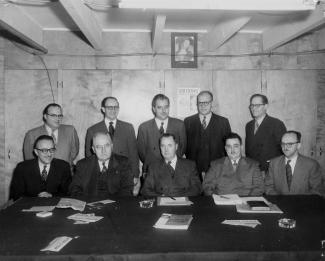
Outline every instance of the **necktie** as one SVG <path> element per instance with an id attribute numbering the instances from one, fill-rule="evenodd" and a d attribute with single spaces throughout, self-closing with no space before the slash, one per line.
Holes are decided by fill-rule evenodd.
<path id="1" fill-rule="evenodd" d="M 171 177 L 174 178 L 175 171 L 171 164 L 173 162 L 169 161 L 168 162 L 167 166 L 168 164 L 168 168 L 171 174 Z"/>
<path id="2" fill-rule="evenodd" d="M 202 125 L 203 129 L 206 129 L 207 125 L 206 120 L 206 116 L 204 116 L 202 121 Z"/>
<path id="3" fill-rule="evenodd" d="M 239 164 L 235 161 L 234 160 L 232 166 L 233 164 L 233 170 L 236 171 L 238 165 Z"/>
<path id="4" fill-rule="evenodd" d="M 104 161 L 103 163 L 102 161 L 102 169 L 101 174 L 106 174 L 108 169 L 107 168 Z"/>
<path id="5" fill-rule="evenodd" d="M 55 145 L 57 143 L 56 136 L 55 137 L 54 131 L 52 131 L 51 136 L 53 139 Z"/>
<path id="6" fill-rule="evenodd" d="M 255 135 L 258 129 L 259 125 L 259 124 L 255 119 L 254 131 L 254 135 Z"/>
<path id="7" fill-rule="evenodd" d="M 163 129 L 164 122 L 161 122 L 161 125 L 159 129 L 160 134 L 164 134 L 164 127 Z"/>
<path id="8" fill-rule="evenodd" d="M 292 180 L 292 170 L 290 164 L 291 160 L 288 160 L 286 166 L 285 165 L 286 171 L 286 175 L 289 191 L 290 189 L 290 188 Z"/>
<path id="9" fill-rule="evenodd" d="M 111 138 L 113 138 L 114 134 L 114 130 L 115 132 L 114 128 L 113 123 L 111 120 L 109 123 L 109 133 Z"/>
<path id="10" fill-rule="evenodd" d="M 47 173 L 46 166 L 45 164 L 41 173 L 41 177 L 44 182 L 45 182 L 47 178 Z"/>

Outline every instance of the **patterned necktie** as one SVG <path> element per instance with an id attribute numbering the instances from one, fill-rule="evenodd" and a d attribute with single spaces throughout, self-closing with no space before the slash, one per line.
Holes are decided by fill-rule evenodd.
<path id="1" fill-rule="evenodd" d="M 45 164 L 41 173 L 41 177 L 44 182 L 45 182 L 47 178 L 47 173 L 46 166 Z"/>
<path id="2" fill-rule="evenodd" d="M 236 161 L 233 161 L 232 167 L 233 165 L 233 170 L 236 171 L 238 164 Z"/>
<path id="3" fill-rule="evenodd" d="M 111 120 L 109 123 L 109 133 L 111 138 L 113 138 L 115 130 L 114 129 L 113 123 Z"/>
<path id="4" fill-rule="evenodd" d="M 102 162 L 102 169 L 101 174 L 106 174 L 108 170 L 105 164 L 105 162 Z"/>
<path id="5" fill-rule="evenodd" d="M 290 190 L 292 179 L 292 170 L 290 164 L 291 160 L 288 160 L 286 166 L 285 165 L 286 171 L 286 176 L 288 185 L 288 189 Z"/>
<path id="6" fill-rule="evenodd" d="M 175 172 L 175 171 L 171 164 L 173 162 L 169 161 L 168 162 L 167 166 L 168 164 L 168 168 L 171 174 L 171 177 L 174 178 Z"/>
<path id="7" fill-rule="evenodd" d="M 159 129 L 160 134 L 164 134 L 164 127 L 163 129 L 164 122 L 161 122 L 161 125 Z"/>
<path id="8" fill-rule="evenodd" d="M 259 123 L 255 120 L 254 131 L 254 135 L 255 135 L 259 127 Z"/>
<path id="9" fill-rule="evenodd" d="M 206 129 L 207 125 L 206 120 L 206 116 L 204 116 L 202 121 L 202 125 L 203 129 Z"/>
<path id="10" fill-rule="evenodd" d="M 57 144 L 57 140 L 55 135 L 54 132 L 55 131 L 52 131 L 51 136 L 53 138 L 54 144 Z"/>

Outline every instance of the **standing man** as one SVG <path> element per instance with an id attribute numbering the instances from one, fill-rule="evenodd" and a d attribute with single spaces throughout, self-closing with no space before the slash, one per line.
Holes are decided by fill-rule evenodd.
<path id="1" fill-rule="evenodd" d="M 268 166 L 268 162 L 273 158 L 282 155 L 281 147 L 280 144 L 282 135 L 286 132 L 286 128 L 283 122 L 276 118 L 271 117 L 267 114 L 268 102 L 267 97 L 261 94 L 255 94 L 251 96 L 249 108 L 252 116 L 254 119 L 246 124 L 246 131 L 245 148 L 246 156 L 256 160 L 259 162 L 261 171 L 267 172 Z"/>
<path id="2" fill-rule="evenodd" d="M 287 131 L 282 137 L 281 144 L 284 155 L 278 157 L 271 160 L 269 170 L 265 181 L 266 193 L 269 194 L 317 194 L 321 195 L 324 190 L 322 187 L 322 177 L 321 168 L 318 162 L 313 159 L 301 155 L 298 151 L 301 146 L 301 133 L 296 131 Z"/>
<path id="3" fill-rule="evenodd" d="M 137 141 L 138 141 L 138 150 L 140 158 L 143 163 L 143 173 L 147 173 L 148 165 L 153 162 L 162 158 L 159 147 L 159 140 L 161 136 L 165 133 L 169 133 L 173 134 L 178 145 L 177 154 L 178 157 L 182 157 L 185 151 L 186 147 L 186 136 L 184 123 L 180 120 L 175 118 L 169 117 L 169 109 L 170 103 L 168 97 L 162 94 L 157 94 L 152 101 L 152 110 L 156 118 L 150 120 L 143 123 L 139 126 Z"/>
<path id="4" fill-rule="evenodd" d="M 44 125 L 35 128 L 28 131 L 25 136 L 24 140 L 23 149 L 24 159 L 26 160 L 34 158 L 33 152 L 35 140 L 42 135 L 48 135 L 52 137 L 54 141 L 56 149 L 55 151 L 54 158 L 63 159 L 71 165 L 73 164 L 73 160 L 77 157 L 79 150 L 79 141 L 77 133 L 75 129 L 72 125 L 65 125 L 61 124 L 63 116 L 62 109 L 60 105 L 55 103 L 51 103 L 46 106 L 43 111 L 43 117 Z"/>
<path id="5" fill-rule="evenodd" d="M 93 135 L 92 148 L 95 154 L 89 157 L 78 161 L 76 168 L 76 172 L 73 178 L 70 188 L 71 196 L 93 196 L 102 198 L 106 198 L 111 195 L 128 196 L 132 196 L 133 186 L 132 170 L 128 158 L 112 153 L 113 149 L 113 144 L 109 134 L 100 132 Z"/>
<path id="6" fill-rule="evenodd" d="M 237 194 L 241 196 L 259 196 L 263 194 L 264 190 L 263 178 L 258 165 L 257 161 L 247 158 L 242 156 L 241 152 L 242 148 L 242 139 L 237 133 L 230 133 L 225 138 L 225 149 L 227 153 L 227 157 L 224 157 L 211 162 L 211 166 L 204 178 L 203 184 L 203 188 L 205 195 L 218 194 L 220 195 L 225 194 Z"/>
<path id="7" fill-rule="evenodd" d="M 104 115 L 104 120 L 88 128 L 86 136 L 85 147 L 85 154 L 87 158 L 93 154 L 91 141 L 95 133 L 100 132 L 105 133 L 109 133 L 111 138 L 114 145 L 113 149 L 113 153 L 118 154 L 124 156 L 128 158 L 132 168 L 132 176 L 135 186 L 139 181 L 139 160 L 137 148 L 137 145 L 134 128 L 130 123 L 122 121 L 117 118 L 119 111 L 119 104 L 118 100 L 114 97 L 109 97 L 103 98 L 101 105 L 101 110 Z"/>
<path id="8" fill-rule="evenodd" d="M 68 196 L 68 190 L 71 180 L 70 165 L 65 161 L 53 158 L 56 151 L 53 138 L 47 135 L 41 135 L 36 140 L 34 146 L 34 152 L 37 157 L 30 160 L 26 160 L 18 164 L 14 171 L 10 189 L 10 199 L 17 200 L 18 198 L 23 196 L 28 197 L 41 197 L 64 196 Z"/>
<path id="9" fill-rule="evenodd" d="M 174 135 L 166 133 L 161 136 L 159 143 L 160 143 L 160 148 L 163 158 L 158 161 L 150 163 L 143 187 L 140 193 L 145 196 L 169 196 L 173 197 L 186 196 L 198 196 L 201 192 L 201 183 L 199 179 L 196 167 L 195 162 L 182 158 L 177 157 L 176 153 L 178 145 Z"/>
<path id="10" fill-rule="evenodd" d="M 198 114 L 185 118 L 184 122 L 186 130 L 187 140 L 187 149 L 185 154 L 187 158 L 196 162 L 200 175 L 204 174 L 209 168 L 211 161 L 225 156 L 224 145 L 224 137 L 230 133 L 231 131 L 230 125 L 228 119 L 215 114 L 211 111 L 213 99 L 213 94 L 209 91 L 201 91 L 197 97 L 197 102 Z"/>

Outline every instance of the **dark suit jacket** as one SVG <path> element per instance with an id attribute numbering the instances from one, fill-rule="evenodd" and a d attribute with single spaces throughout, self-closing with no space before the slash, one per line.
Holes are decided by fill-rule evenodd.
<path id="1" fill-rule="evenodd" d="M 212 114 L 208 127 L 206 128 L 210 128 L 212 134 L 209 141 L 210 145 L 210 149 L 209 162 L 218 158 L 225 156 L 225 154 L 223 138 L 231 132 L 230 125 L 228 119 L 213 113 Z M 197 162 L 198 155 L 198 151 L 200 146 L 201 140 L 201 124 L 199 114 L 196 114 L 189 117 L 185 118 L 184 122 L 186 130 L 187 140 L 187 147 L 185 155 L 189 159 Z"/>
<path id="2" fill-rule="evenodd" d="M 138 141 L 138 150 L 140 158 L 143 163 L 143 171 L 147 172 L 148 165 L 152 162 L 162 159 L 161 153 L 160 152 L 159 139 L 161 135 L 154 118 L 150 120 L 143 123 L 139 126 L 137 141 Z M 175 135 L 178 145 L 177 156 L 182 157 L 185 152 L 186 148 L 186 135 L 184 123 L 180 120 L 175 118 L 169 117 L 168 121 L 168 125 L 166 131 L 167 133 L 171 133 Z"/>
<path id="3" fill-rule="evenodd" d="M 181 158 L 178 158 L 177 160 L 174 177 L 173 178 L 170 172 L 169 167 L 163 159 L 160 160 L 149 165 L 149 170 L 147 175 L 145 179 L 144 185 L 140 193 L 145 196 L 159 196 L 163 195 L 168 196 L 195 196 L 201 194 L 201 184 L 198 175 L 195 163 L 189 160 Z"/>
<path id="4" fill-rule="evenodd" d="M 264 119 L 258 129 L 255 135 L 254 134 L 255 123 L 254 120 L 251 121 L 246 124 L 246 131 L 245 148 L 246 156 L 253 159 L 257 160 L 260 164 L 261 170 L 266 171 L 268 166 L 267 160 L 268 161 L 275 157 L 282 155 L 281 145 L 281 139 L 286 130 L 284 123 L 278 119 L 266 115 Z"/>
<path id="5" fill-rule="evenodd" d="M 128 158 L 132 168 L 132 172 L 134 177 L 139 177 L 139 160 L 136 140 L 134 128 L 133 128 L 132 124 L 123 121 L 117 120 L 113 140 L 113 153 L 118 154 L 124 156 Z M 88 128 L 86 136 L 85 147 L 85 154 L 87 158 L 93 154 L 92 147 L 92 143 L 91 145 L 93 135 L 98 132 L 109 133 L 104 121 L 102 121 Z"/>
<path id="6" fill-rule="evenodd" d="M 22 196 L 33 197 L 37 197 L 41 190 L 41 172 L 39 168 L 38 159 L 31 160 L 27 160 L 19 163 L 14 171 L 10 189 L 10 198 L 15 200 Z M 70 165 L 66 162 L 62 160 L 54 158 L 51 163 L 49 172 L 47 177 L 46 186 L 46 192 L 50 193 L 54 196 L 68 196 L 68 190 L 71 180 Z"/>
<path id="7" fill-rule="evenodd" d="M 322 185 L 322 177 L 321 168 L 318 162 L 313 159 L 304 156 L 299 154 L 297 159 L 292 178 L 291 186 L 289 191 L 286 175 L 285 164 L 285 156 L 281 156 L 271 160 L 269 170 L 266 176 L 265 183 L 266 193 L 269 194 L 319 194 L 319 195 L 323 192 Z"/>
<path id="8" fill-rule="evenodd" d="M 247 196 L 262 195 L 264 191 L 263 177 L 259 168 L 257 161 L 247 158 L 243 157 L 239 160 L 238 165 L 236 171 L 234 171 L 231 161 L 228 157 L 225 157 L 211 162 L 211 166 L 205 176 L 203 183 L 203 188 L 205 195 L 218 194 L 238 194 L 242 196 Z"/>
<path id="9" fill-rule="evenodd" d="M 97 196 L 97 178 L 100 173 L 100 169 L 98 160 L 95 154 L 91 156 L 78 161 L 76 168 L 76 172 L 73 178 L 72 182 L 70 186 L 70 190 L 71 196 Z M 108 172 L 108 185 L 109 195 L 131 196 L 133 191 L 133 178 L 131 174 L 131 167 L 127 158 L 113 153 L 109 161 Z"/>
<path id="10" fill-rule="evenodd" d="M 77 133 L 75 129 L 72 125 L 66 125 L 60 124 L 58 131 L 58 144 L 56 144 L 56 151 L 54 155 L 55 158 L 64 160 L 72 164 L 74 159 L 76 158 L 79 152 L 79 141 Z M 34 159 L 33 150 L 35 141 L 39 136 L 44 135 L 49 135 L 44 124 L 27 132 L 24 139 L 23 150 L 24 158 L 25 160 Z"/>

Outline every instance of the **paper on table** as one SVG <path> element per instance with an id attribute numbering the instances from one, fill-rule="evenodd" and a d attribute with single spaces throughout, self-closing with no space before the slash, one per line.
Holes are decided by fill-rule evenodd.
<path id="1" fill-rule="evenodd" d="M 216 205 L 231 205 L 242 204 L 242 199 L 236 194 L 231 194 L 219 195 L 213 194 L 212 196 Z"/>
<path id="2" fill-rule="evenodd" d="M 243 226 L 255 228 L 257 225 L 261 225 L 261 224 L 258 220 L 225 220 L 221 223 L 224 224 L 228 225 Z"/>
<path id="3" fill-rule="evenodd" d="M 193 218 L 192 215 L 178 215 L 163 213 L 154 226 L 155 228 L 164 229 L 183 230 L 187 230 Z"/>
<path id="4" fill-rule="evenodd" d="M 40 250 L 41 251 L 50 251 L 57 252 L 61 250 L 65 245 L 69 243 L 72 239 L 71 237 L 63 236 L 59 237 L 57 237 L 53 240 L 50 242 L 48 246 Z"/>
<path id="5" fill-rule="evenodd" d="M 105 204 L 113 203 L 116 201 L 108 199 L 107 199 L 105 200 L 97 201 L 89 203 L 86 204 L 89 206 L 94 206 L 102 204 L 106 205 Z"/>
<path id="6" fill-rule="evenodd" d="M 157 205 L 160 206 L 186 206 L 194 204 L 187 198 L 189 197 L 158 197 L 157 201 Z"/>
<path id="7" fill-rule="evenodd" d="M 52 211 L 55 207 L 56 206 L 34 206 L 28 209 L 22 209 L 23 212 L 48 212 Z"/>
<path id="8" fill-rule="evenodd" d="M 243 199 L 242 197 L 243 203 L 241 204 L 236 205 L 236 208 L 237 212 L 242 213 L 278 213 L 282 214 L 283 212 L 277 205 L 273 204 L 265 199 L 264 197 L 244 197 Z M 247 201 L 264 201 L 270 208 L 270 210 L 252 210 L 247 203 Z"/>
<path id="9" fill-rule="evenodd" d="M 96 222 L 102 219 L 104 217 L 100 216 L 95 216 L 95 214 L 93 213 L 86 214 L 78 213 L 76 214 L 74 214 L 67 217 L 69 219 L 75 220 L 76 221 L 80 221 L 86 223 Z"/>
<path id="10" fill-rule="evenodd" d="M 58 208 L 71 208 L 78 211 L 84 211 L 86 204 L 86 202 L 79 200 L 71 198 L 61 198 L 61 199 L 56 206 Z"/>

